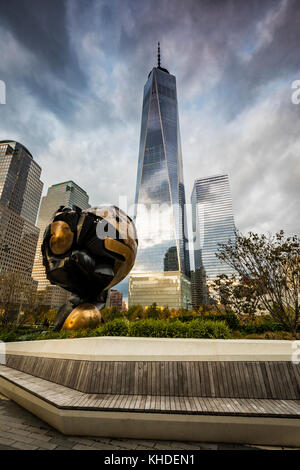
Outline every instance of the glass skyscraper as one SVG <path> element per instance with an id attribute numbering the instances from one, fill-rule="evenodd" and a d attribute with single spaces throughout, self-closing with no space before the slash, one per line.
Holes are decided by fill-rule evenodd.
<path id="1" fill-rule="evenodd" d="M 232 206 L 232 202 L 228 176 L 227 174 L 219 175 L 196 179 L 194 185 L 191 198 L 192 206 L 193 229 L 194 241 L 194 260 L 195 266 L 194 283 L 198 285 L 193 285 L 193 304 L 207 303 L 205 300 L 198 298 L 205 290 L 203 284 L 205 278 L 207 281 L 216 279 L 218 275 L 225 274 L 230 275 L 234 273 L 233 269 L 221 261 L 215 256 L 220 244 L 226 244 L 229 239 L 235 241 L 235 226 Z M 198 297 L 195 294 L 194 289 L 197 289 Z"/>
<path id="2" fill-rule="evenodd" d="M 30 152 L 21 144 L 14 141 L 9 140 L 5 141 L 0 141 L 0 271 L 18 272 L 24 274 L 25 278 L 31 279 L 32 268 L 35 254 L 39 231 L 35 224 L 41 196 L 43 184 L 40 179 L 41 172 L 41 168 L 34 160 Z"/>
<path id="3" fill-rule="evenodd" d="M 130 277 L 129 290 L 129 305 L 136 304 L 148 305 L 154 302 L 159 303 L 159 299 L 170 307 L 189 306 L 190 296 L 186 287 L 190 270 L 188 253 L 185 236 L 186 220 L 184 211 L 185 199 L 178 111 L 176 84 L 176 77 L 160 66 L 160 51 L 157 65 L 149 74 L 144 90 L 138 164 L 135 202 L 136 206 L 135 219 L 139 243 L 136 262 Z M 152 289 L 156 279 L 162 290 L 158 293 L 159 287 Z M 175 283 L 176 287 L 176 296 L 170 294 Z"/>
<path id="4" fill-rule="evenodd" d="M 49 188 L 46 196 L 43 197 L 42 200 L 37 224 L 40 231 L 34 263 L 33 270 L 33 277 L 38 283 L 38 291 L 44 291 L 45 295 L 43 302 L 47 305 L 57 307 L 64 303 L 70 295 L 69 292 L 55 285 L 51 285 L 46 276 L 42 255 L 41 248 L 44 232 L 49 223 L 51 218 L 57 209 L 61 206 L 72 208 L 76 206 L 84 210 L 89 208 L 89 197 L 85 191 L 79 186 L 71 180 L 60 183 L 54 185 Z"/>

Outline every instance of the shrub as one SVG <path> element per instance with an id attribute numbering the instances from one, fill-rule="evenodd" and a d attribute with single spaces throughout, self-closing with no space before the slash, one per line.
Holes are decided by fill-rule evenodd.
<path id="1" fill-rule="evenodd" d="M 226 313 L 222 314 L 215 314 L 211 315 L 211 314 L 200 317 L 208 320 L 217 321 L 225 321 L 229 328 L 233 330 L 235 330 L 239 329 L 240 325 L 238 318 L 234 313 Z"/>
<path id="2" fill-rule="evenodd" d="M 118 318 L 106 323 L 101 327 L 102 332 L 102 336 L 127 336 L 128 332 L 128 322 L 129 321 Z"/>
<path id="3" fill-rule="evenodd" d="M 188 322 L 184 322 L 177 320 L 171 322 L 164 320 L 157 320 L 149 319 L 135 322 L 130 324 L 128 334 L 128 336 L 141 337 L 156 337 L 179 338 L 226 338 L 230 337 L 230 330 L 228 326 L 225 322 L 221 322 L 198 319 Z"/>
<path id="4" fill-rule="evenodd" d="M 171 322 L 167 322 L 167 337 L 174 338 L 184 338 L 188 337 L 188 324 L 182 322 L 178 320 Z"/>
<path id="5" fill-rule="evenodd" d="M 102 329 L 104 327 L 100 326 L 91 330 L 88 330 L 86 336 L 88 337 L 92 337 L 103 336 Z"/>
<path id="6" fill-rule="evenodd" d="M 111 307 L 105 307 L 105 308 L 101 310 L 101 316 L 104 322 L 112 321 L 112 320 L 123 317 L 123 312 L 122 312 L 115 306 Z"/>
<path id="7" fill-rule="evenodd" d="M 134 321 L 137 319 L 145 318 L 144 317 L 144 310 L 142 306 L 140 305 L 133 305 L 128 308 L 126 315 L 129 321 Z"/>
<path id="8" fill-rule="evenodd" d="M 258 322 L 246 324 L 245 324 L 239 327 L 240 331 L 246 334 L 261 334 L 267 332 L 274 332 L 283 331 L 284 329 L 283 325 L 282 325 L 271 320 L 266 320 L 268 321 L 263 321 L 259 323 Z"/>
<path id="9" fill-rule="evenodd" d="M 60 332 L 50 332 L 47 331 L 43 332 L 35 338 L 36 340 L 53 339 L 59 339 L 60 337 Z"/>
<path id="10" fill-rule="evenodd" d="M 203 315 L 203 314 L 200 315 L 196 313 L 191 313 L 193 314 L 187 314 L 177 317 L 176 318 L 177 319 L 183 322 L 188 322 L 192 321 L 196 319 L 200 319 L 205 321 L 209 320 L 214 321 L 225 321 L 229 328 L 233 330 L 235 330 L 239 329 L 240 325 L 238 318 L 234 313 L 222 314 L 207 314 Z M 173 319 L 169 319 L 172 321 L 176 320 L 175 319 L 175 318 Z"/>
<path id="11" fill-rule="evenodd" d="M 223 321 L 209 320 L 200 319 L 196 319 L 188 323 L 188 337 L 193 338 L 218 338 L 225 339 L 230 337 L 230 330 L 227 324 Z"/>
<path id="12" fill-rule="evenodd" d="M 178 320 L 182 322 L 189 322 L 195 319 L 195 318 L 199 318 L 199 315 L 193 314 L 186 314 L 182 315 L 175 315 L 169 318 L 169 319 L 171 322 L 178 321 Z"/>
<path id="13" fill-rule="evenodd" d="M 37 338 L 39 335 L 39 334 L 32 332 L 34 333 L 30 333 L 23 335 L 18 336 L 18 338 L 14 341 L 31 341 L 37 339 Z"/>
<path id="14" fill-rule="evenodd" d="M 186 337 L 186 333 L 187 329 L 183 323 L 178 321 L 171 322 L 164 320 L 147 319 L 134 322 L 130 324 L 129 329 L 128 336 L 139 337 L 165 337 L 169 338 L 178 337 Z"/>
<path id="15" fill-rule="evenodd" d="M 14 329 L 4 329 L 0 331 L 0 340 L 4 342 L 11 342 L 18 341 L 18 336 L 19 336 L 16 330 Z"/>
<path id="16" fill-rule="evenodd" d="M 159 319 L 162 314 L 162 308 L 158 307 L 156 303 L 153 303 L 153 304 L 145 309 L 145 315 L 148 317 L 146 318 Z"/>
<path id="17" fill-rule="evenodd" d="M 213 325 L 213 330 L 214 338 L 223 339 L 227 339 L 231 337 L 231 333 L 230 329 L 228 325 L 225 321 L 215 321 Z"/>
<path id="18" fill-rule="evenodd" d="M 155 330 L 157 330 L 157 323 L 161 324 L 161 320 L 148 319 L 146 320 L 140 320 L 133 322 L 129 324 L 129 328 L 128 335 L 134 337 L 156 337 Z"/>

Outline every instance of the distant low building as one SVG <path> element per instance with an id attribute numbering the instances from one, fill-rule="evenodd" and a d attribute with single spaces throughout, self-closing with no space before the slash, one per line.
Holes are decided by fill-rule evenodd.
<path id="1" fill-rule="evenodd" d="M 144 308 L 155 303 L 160 306 L 178 309 L 182 307 L 187 308 L 191 308 L 191 287 L 190 280 L 182 273 L 169 271 L 167 272 L 155 272 L 146 274 L 144 273 L 135 273 L 130 275 L 129 286 L 130 305 L 140 305 Z"/>
<path id="2" fill-rule="evenodd" d="M 117 307 L 121 312 L 122 308 L 123 294 L 117 290 L 113 289 L 110 290 L 109 299 L 109 306 L 112 307 Z"/>

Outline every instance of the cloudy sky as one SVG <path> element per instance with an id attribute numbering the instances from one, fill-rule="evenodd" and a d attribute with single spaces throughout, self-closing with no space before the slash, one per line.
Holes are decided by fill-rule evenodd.
<path id="1" fill-rule="evenodd" d="M 0 0 L 0 80 L 5 81 L 7 90 L 6 105 L 0 104 L 0 139 L 18 140 L 28 148 L 41 166 L 45 192 L 48 186 L 71 178 L 89 193 L 91 204 L 111 203 L 118 204 L 119 196 L 126 196 L 132 204 L 135 189 L 143 88 L 149 72 L 156 63 L 157 41 L 161 41 L 162 63 L 177 79 L 186 196 L 189 201 L 194 178 L 229 172 L 236 224 L 241 231 L 274 232 L 282 228 L 289 233 L 299 233 L 300 133 L 300 104 L 292 104 L 292 82 L 300 79 L 300 9 L 298 0 L 213 0 Z"/>

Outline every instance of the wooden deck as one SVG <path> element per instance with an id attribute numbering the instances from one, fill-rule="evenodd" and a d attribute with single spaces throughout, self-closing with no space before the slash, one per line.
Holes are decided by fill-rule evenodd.
<path id="1" fill-rule="evenodd" d="M 209 403 L 209 409 L 213 408 L 215 402 L 219 403 L 218 408 L 220 413 L 224 407 L 224 400 L 219 402 L 215 399 L 224 398 L 228 399 L 263 400 L 300 400 L 300 366 L 287 361 L 184 361 L 90 361 L 50 358 L 16 355 L 7 355 L 6 362 L 7 367 L 41 379 L 47 380 L 48 385 L 55 384 L 91 395 L 128 396 L 134 395 L 131 400 L 123 398 L 123 406 L 130 402 L 130 410 L 134 404 L 135 397 L 150 397 L 162 403 L 161 407 L 167 410 L 172 406 L 174 410 L 180 408 L 180 396 L 187 404 L 187 411 L 203 406 L 195 403 L 195 399 L 206 398 L 203 403 Z M 144 403 L 144 398 L 139 400 Z M 229 409 L 226 404 L 225 410 Z"/>

